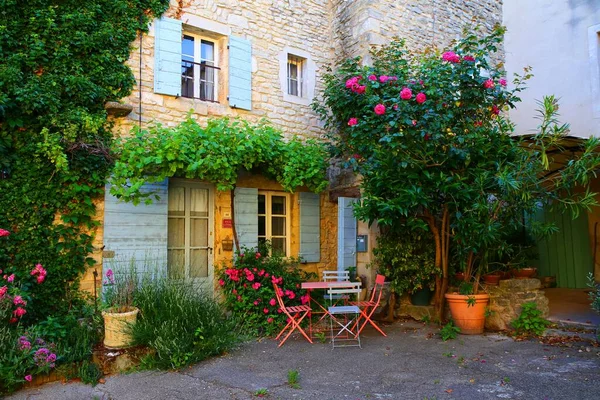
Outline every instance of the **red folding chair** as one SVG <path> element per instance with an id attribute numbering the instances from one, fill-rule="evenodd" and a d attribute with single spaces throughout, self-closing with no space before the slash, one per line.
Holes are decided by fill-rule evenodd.
<path id="1" fill-rule="evenodd" d="M 369 300 L 352 302 L 349 304 L 358 306 L 361 310 L 361 318 L 364 318 L 364 321 L 357 332 L 360 334 L 368 322 L 378 331 L 384 336 L 387 336 L 374 322 L 371 317 L 377 308 L 379 306 L 382 294 L 384 281 L 385 281 L 385 276 L 377 274 L 376 278 L 375 285 L 372 291 L 371 297 Z"/>
<path id="2" fill-rule="evenodd" d="M 275 284 L 273 284 L 275 291 L 277 301 L 281 310 L 288 318 L 287 324 L 280 332 L 275 339 L 278 340 L 287 331 L 285 336 L 280 342 L 278 347 L 281 347 L 293 332 L 294 330 L 298 330 L 310 343 L 314 343 L 302 328 L 300 324 L 305 317 L 310 313 L 311 309 L 308 305 L 290 306 L 285 306 L 282 297 L 283 291 Z"/>

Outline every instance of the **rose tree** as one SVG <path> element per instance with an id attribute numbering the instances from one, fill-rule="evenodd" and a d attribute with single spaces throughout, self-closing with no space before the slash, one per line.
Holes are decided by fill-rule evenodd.
<path id="1" fill-rule="evenodd" d="M 545 99 L 540 132 L 533 137 L 534 146 L 529 148 L 511 135 L 513 127 L 503 113 L 519 101 L 517 95 L 530 75 L 527 68 L 523 77 L 515 76 L 511 90 L 499 65 L 491 62 L 502 41 L 504 29 L 497 26 L 489 35 L 482 37 L 467 31 L 451 50 L 441 53 L 432 49 L 416 52 L 407 51 L 403 41 L 396 41 L 373 52 L 372 66 L 361 66 L 359 59 L 346 60 L 337 71 L 326 74 L 323 104 L 314 104 L 330 133 L 333 153 L 361 176 L 362 203 L 354 210 L 359 218 L 370 222 L 377 221 L 380 227 L 391 227 L 406 222 L 413 229 L 429 229 L 433 235 L 435 250 L 435 265 L 442 270 L 442 276 L 436 278 L 436 307 L 440 317 L 448 284 L 450 249 L 470 267 L 485 267 L 488 252 L 506 245 L 506 232 L 511 228 L 518 229 L 524 212 L 533 212 L 547 203 L 589 206 L 594 203 L 593 194 L 584 191 L 581 195 L 573 194 L 572 189 L 579 183 L 587 183 L 588 175 L 600 163 L 594 152 L 598 142 L 591 138 L 582 150 L 581 159 L 571 162 L 561 172 L 546 174 L 549 164 L 545 149 L 556 144 L 567 131 L 567 126 L 558 126 L 554 117 L 557 107 L 554 98 Z M 538 226 L 540 231 L 550 228 Z"/>

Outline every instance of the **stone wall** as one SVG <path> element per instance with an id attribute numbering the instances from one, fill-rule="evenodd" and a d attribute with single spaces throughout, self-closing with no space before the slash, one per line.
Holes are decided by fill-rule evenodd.
<path id="1" fill-rule="evenodd" d="M 549 314 L 549 302 L 543 290 L 539 279 L 509 279 L 500 281 L 498 286 L 487 286 L 486 290 L 490 295 L 489 311 L 492 313 L 486 319 L 485 328 L 489 330 L 502 330 L 511 329 L 511 322 L 520 315 L 522 304 L 528 302 L 536 302 L 538 309 L 542 311 L 542 317 L 547 318 Z"/>

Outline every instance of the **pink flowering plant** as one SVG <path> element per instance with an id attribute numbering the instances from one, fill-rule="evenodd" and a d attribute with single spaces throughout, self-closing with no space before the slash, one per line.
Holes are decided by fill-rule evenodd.
<path id="1" fill-rule="evenodd" d="M 285 316 L 281 311 L 276 299 L 273 283 L 277 284 L 282 291 L 282 296 L 286 305 L 299 305 L 308 303 L 308 296 L 300 287 L 301 282 L 309 280 L 311 275 L 301 270 L 297 259 L 287 259 L 277 255 L 269 255 L 269 249 L 262 245 L 260 250 L 244 248 L 237 254 L 232 267 L 222 269 L 219 276 L 219 285 L 223 294 L 226 307 L 236 315 L 241 316 L 246 325 L 246 331 L 258 335 L 272 335 L 278 333 L 282 326 L 286 321 Z"/>
<path id="2" fill-rule="evenodd" d="M 325 75 L 323 101 L 314 103 L 314 108 L 325 122 L 331 142 L 331 155 L 360 176 L 362 201 L 355 209 L 357 217 L 368 222 L 377 221 L 383 234 L 400 226 L 407 226 L 407 230 L 429 231 L 435 253 L 435 270 L 442 273 L 435 278 L 437 316 L 442 316 L 444 294 L 447 290 L 451 254 L 460 263 L 481 272 L 486 268 L 489 254 L 509 247 L 507 232 L 524 228 L 523 213 L 537 214 L 540 204 L 569 207 L 575 212 L 579 206 L 589 207 L 595 203 L 594 193 L 582 191 L 575 195 L 574 185 L 585 185 L 600 161 L 595 152 L 599 142 L 593 137 L 580 147 L 581 156 L 558 171 L 550 170 L 550 156 L 545 149 L 560 146 L 560 141 L 568 132 L 568 126 L 556 123 L 558 105 L 555 98 L 547 97 L 541 103 L 539 131 L 528 143 L 512 136 L 513 125 L 507 118 L 507 111 L 520 101 L 518 95 L 531 75 L 527 67 L 522 76 L 516 75 L 509 84 L 498 53 L 506 29 L 498 25 L 485 35 L 480 27 L 464 29 L 463 36 L 447 49 L 425 48 L 419 51 L 409 51 L 401 39 L 372 51 L 372 65 L 363 65 L 358 58 L 347 60 Z M 539 225 L 538 233 L 549 232 L 552 227 Z"/>

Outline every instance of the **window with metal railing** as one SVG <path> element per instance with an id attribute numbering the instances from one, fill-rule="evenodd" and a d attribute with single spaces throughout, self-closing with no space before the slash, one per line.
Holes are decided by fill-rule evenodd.
<path id="1" fill-rule="evenodd" d="M 194 98 L 206 101 L 218 102 L 218 81 L 220 68 L 216 64 L 218 57 L 218 50 L 215 42 L 203 39 L 197 36 L 189 34 L 184 34 L 182 41 L 182 60 L 181 64 L 182 76 L 182 88 L 181 92 L 183 97 Z"/>

